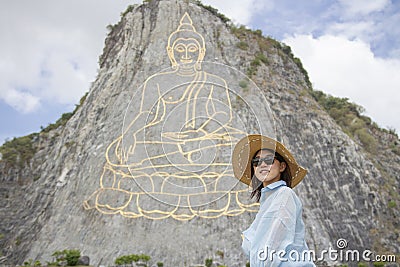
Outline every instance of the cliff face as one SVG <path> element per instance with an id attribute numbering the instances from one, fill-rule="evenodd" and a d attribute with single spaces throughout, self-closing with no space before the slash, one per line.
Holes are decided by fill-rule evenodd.
<path id="1" fill-rule="evenodd" d="M 29 258 L 50 261 L 52 252 L 68 248 L 79 249 L 92 259 L 92 264 L 112 264 L 117 256 L 144 253 L 167 266 L 186 266 L 203 263 L 205 258 L 215 258 L 229 266 L 244 266 L 246 261 L 241 251 L 241 232 L 248 227 L 255 215 L 253 207 L 208 208 L 201 214 L 201 204 L 196 210 L 191 206 L 196 199 L 188 197 L 192 204 L 180 202 L 181 208 L 176 211 L 167 210 L 175 200 L 183 201 L 181 191 L 157 191 L 147 200 L 139 194 L 138 187 L 147 187 L 149 181 L 156 187 L 156 179 L 138 180 L 128 190 L 115 181 L 136 173 L 135 167 L 125 167 L 122 161 L 131 163 L 141 155 L 128 156 L 133 146 L 139 144 L 136 124 L 128 125 L 154 94 L 142 94 L 159 75 L 144 83 L 153 73 L 164 74 L 175 69 L 160 70 L 172 67 L 166 49 L 171 32 L 192 27 L 204 38 L 205 46 L 204 60 L 230 66 L 204 78 L 217 88 L 224 88 L 222 76 L 229 85 L 237 78 L 237 89 L 230 91 L 230 109 L 234 116 L 243 121 L 243 128 L 230 135 L 262 131 L 275 134 L 296 156 L 298 162 L 309 170 L 307 177 L 295 190 L 303 201 L 308 247 L 318 250 L 336 248 L 336 239 L 346 238 L 349 248 L 394 254 L 400 250 L 398 210 L 388 207 L 388 201 L 398 201 L 391 194 L 398 194 L 400 159 L 395 153 L 387 150 L 378 157 L 380 171 L 360 146 L 347 136 L 311 96 L 307 78 L 284 46 L 273 40 L 261 37 L 259 33 L 228 26 L 223 17 L 194 3 L 167 1 L 152 1 L 147 4 L 132 7 L 113 28 L 106 40 L 104 51 L 100 59 L 100 69 L 85 101 L 65 126 L 36 137 L 33 142 L 36 153 L 28 165 L 22 168 L 12 168 L 1 161 L 0 210 L 1 248 L 5 263 L 15 264 Z M 215 159 L 226 163 L 231 152 L 218 139 Z M 231 188 L 235 194 L 225 193 L 221 198 L 228 197 L 243 197 L 246 187 L 234 183 Z M 168 178 L 186 182 L 181 188 L 195 187 L 200 178 L 186 180 L 169 174 Z M 274 119 L 274 123 L 260 122 L 260 128 L 253 126 L 254 114 L 263 114 L 262 121 Z M 157 116 L 149 112 L 145 120 L 135 120 L 144 126 L 156 121 Z M 179 120 L 179 112 L 169 121 L 163 116 L 165 130 Z M 247 73 L 266 97 L 261 99 L 256 89 L 242 74 Z M 223 93 L 204 96 L 207 102 L 224 99 Z M 147 147 L 146 153 L 158 161 L 157 147 Z M 235 120 L 229 120 L 230 125 L 223 129 L 228 133 L 238 128 Z M 184 75 L 162 81 L 169 82 L 182 79 L 181 84 L 187 84 Z M 215 101 L 213 108 L 225 109 L 228 103 Z M 183 173 L 199 173 L 198 169 L 184 169 Z M 155 105 L 151 111 L 160 112 L 164 107 Z M 251 113 L 250 107 L 255 107 L 265 111 Z M 200 196 L 220 198 L 208 193 Z M 157 196 L 164 200 L 152 202 Z M 149 131 L 151 138 L 158 133 Z M 172 89 L 171 99 L 177 96 Z M 262 106 L 264 100 L 270 108 Z M 218 69 L 212 63 L 210 68 Z M 172 134 L 166 134 L 170 141 Z M 212 173 L 220 173 L 218 168 Z M 186 12 L 189 17 L 183 20 Z M 229 73 L 235 69 L 235 75 Z"/>

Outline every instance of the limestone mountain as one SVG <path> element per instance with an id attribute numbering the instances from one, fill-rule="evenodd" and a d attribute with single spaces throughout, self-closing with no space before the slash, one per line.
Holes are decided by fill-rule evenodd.
<path id="1" fill-rule="evenodd" d="M 236 141 L 245 134 L 261 132 L 279 139 L 294 153 L 299 163 L 308 169 L 306 179 L 294 189 L 303 201 L 307 244 L 317 251 L 336 247 L 338 238 L 346 239 L 349 249 L 370 250 L 375 253 L 399 254 L 399 194 L 400 170 L 399 141 L 395 134 L 372 127 L 362 131 L 349 131 L 332 118 L 340 111 L 326 106 L 327 96 L 313 91 L 306 72 L 287 46 L 256 31 L 236 26 L 216 10 L 197 1 L 154 1 L 128 7 L 118 24 L 112 25 L 99 60 L 100 68 L 96 79 L 76 110 L 48 129 L 16 141 L 24 149 L 3 149 L 0 164 L 0 250 L 0 264 L 21 264 L 28 259 L 50 261 L 55 250 L 78 249 L 90 257 L 92 265 L 112 265 L 118 256 L 132 254 L 150 254 L 152 263 L 163 262 L 165 266 L 192 266 L 202 264 L 207 257 L 229 266 L 245 266 L 247 261 L 241 250 L 241 232 L 247 228 L 254 218 L 257 207 L 249 198 L 248 188 L 233 177 L 230 164 L 231 152 Z M 356 111 L 352 122 L 360 120 Z"/>

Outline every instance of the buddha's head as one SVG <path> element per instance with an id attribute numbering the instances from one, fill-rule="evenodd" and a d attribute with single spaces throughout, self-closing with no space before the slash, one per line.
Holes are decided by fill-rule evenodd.
<path id="1" fill-rule="evenodd" d="M 192 24 L 192 21 L 187 13 L 185 13 L 181 20 L 177 30 L 172 33 L 171 34 L 168 39 L 168 44 L 167 48 L 168 56 L 171 62 L 173 68 L 181 67 L 188 68 L 195 67 L 198 71 L 200 68 L 200 63 L 203 59 L 205 54 L 205 43 L 204 39 L 195 29 Z"/>

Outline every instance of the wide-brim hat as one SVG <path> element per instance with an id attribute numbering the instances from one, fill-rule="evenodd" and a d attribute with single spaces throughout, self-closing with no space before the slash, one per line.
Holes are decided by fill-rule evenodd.
<path id="1" fill-rule="evenodd" d="M 239 180 L 249 186 L 251 182 L 251 170 L 252 166 L 251 161 L 255 155 L 255 153 L 261 149 L 270 149 L 280 154 L 285 160 L 292 176 L 291 187 L 295 187 L 305 176 L 307 174 L 307 170 L 298 164 L 293 156 L 290 152 L 284 145 L 277 141 L 271 138 L 261 135 L 256 134 L 252 135 L 249 135 L 241 139 L 236 145 L 233 151 L 232 160 L 234 175 Z"/>

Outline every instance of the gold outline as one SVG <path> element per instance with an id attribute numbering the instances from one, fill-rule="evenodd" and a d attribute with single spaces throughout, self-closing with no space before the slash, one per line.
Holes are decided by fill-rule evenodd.
<path id="1" fill-rule="evenodd" d="M 196 162 L 196 153 L 205 153 L 211 149 L 218 150 L 233 146 L 233 142 L 237 141 L 236 135 L 245 135 L 246 133 L 231 126 L 233 114 L 227 83 L 222 77 L 201 70 L 201 63 L 206 53 L 204 37 L 197 32 L 189 15 L 185 13 L 181 19 L 178 28 L 170 34 L 166 48 L 173 70 L 153 75 L 146 80 L 142 91 L 139 111 L 120 136 L 115 139 L 106 149 L 105 157 L 106 161 L 100 181 L 100 188 L 96 191 L 82 204 L 86 210 L 95 209 L 104 214 L 119 214 L 128 218 L 137 218 L 142 217 L 155 220 L 170 218 L 183 221 L 198 217 L 210 219 L 222 216 L 237 216 L 246 211 L 257 212 L 258 204 L 243 204 L 239 198 L 239 193 L 247 192 L 248 189 L 224 191 L 217 190 L 220 180 L 229 178 L 234 179 L 230 162 L 220 162 L 206 163 Z M 161 140 L 140 140 L 139 136 L 166 122 L 170 107 L 174 107 L 185 103 L 185 122 L 182 128 L 175 132 L 167 132 L 161 131 Z M 169 179 L 199 180 L 200 184 L 199 189 L 204 191 L 197 193 L 178 193 L 166 192 L 166 185 Z M 148 210 L 140 206 L 140 197 L 145 194 L 158 201 L 157 196 L 162 195 L 178 198 L 176 203 L 163 203 L 172 207 L 167 212 L 156 208 Z M 149 178 L 151 191 L 132 192 L 123 188 L 123 181 L 130 178 L 140 187 L 137 176 Z M 136 151 L 142 147 L 146 148 L 151 145 L 160 148 L 176 146 L 176 151 L 166 151 L 162 154 L 139 158 Z M 124 195 L 126 203 L 116 206 L 111 203 L 99 203 L 99 197 L 105 194 L 105 200 L 109 193 L 114 194 L 118 192 Z M 191 197 L 208 194 L 217 195 L 222 195 L 201 206 L 192 207 Z M 159 81 L 164 81 L 176 77 L 171 81 L 180 80 L 179 87 L 173 87 L 174 91 L 164 92 Z M 193 167 L 206 168 L 201 174 L 187 171 L 167 172 L 172 167 L 177 168 Z M 220 209 L 198 209 L 216 201 L 226 201 Z M 176 156 L 182 156 L 187 162 L 174 162 L 167 164 L 153 162 L 168 160 Z M 181 42 L 183 48 L 181 58 L 175 58 L 174 45 Z M 198 45 L 197 49 L 189 51 L 188 41 Z M 209 190 L 205 179 L 213 180 L 213 188 Z M 154 179 L 163 178 L 161 185 L 155 184 Z M 218 172 L 208 170 L 209 166 L 224 171 Z M 186 208 L 191 212 L 178 214 L 182 208 Z M 189 206 L 180 206 L 184 197 Z M 128 209 L 130 205 L 136 206 L 137 212 Z M 205 116 L 199 117 L 200 112 L 205 112 Z M 124 140 L 131 140 L 128 144 L 124 144 Z M 201 142 L 213 142 L 205 145 Z M 196 110 L 201 106 L 203 110 Z M 145 125 L 139 126 L 142 121 Z"/>

